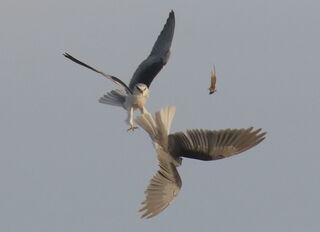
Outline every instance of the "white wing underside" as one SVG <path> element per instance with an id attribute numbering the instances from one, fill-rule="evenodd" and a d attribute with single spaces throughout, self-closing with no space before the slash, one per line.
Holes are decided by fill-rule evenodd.
<path id="1" fill-rule="evenodd" d="M 158 154 L 164 152 L 160 150 L 157 151 L 159 159 L 159 168 L 160 168 L 154 176 L 150 181 L 150 183 L 145 192 L 147 198 L 142 202 L 143 206 L 139 211 L 143 213 L 141 218 L 150 218 L 157 215 L 165 209 L 174 199 L 178 194 L 180 190 L 182 184 L 181 179 L 174 164 L 171 162 L 161 158 L 166 156 L 166 154 Z"/>

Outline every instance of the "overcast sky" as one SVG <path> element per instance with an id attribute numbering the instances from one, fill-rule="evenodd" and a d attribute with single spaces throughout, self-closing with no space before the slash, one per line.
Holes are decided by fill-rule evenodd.
<path id="1" fill-rule="evenodd" d="M 139 0 L 112 1 L 108 0 L 32 0 L 26 1 L 2 0 L 0 10 L 0 63 L 1 67 L 0 90 L 0 232 L 18 232 L 151 231 L 260 231 L 319 231 L 320 201 L 319 171 L 320 157 L 319 151 L 320 47 L 320 5 L 319 1 L 277 0 L 260 1 L 254 0 L 159 1 Z M 99 97 L 118 86 L 105 78 L 66 59 L 62 54 L 67 52 L 92 65 L 118 77 L 128 83 L 137 66 L 149 53 L 172 8 L 176 13 L 176 27 L 170 60 L 151 85 L 149 101 L 146 106 L 151 113 L 167 105 L 176 105 L 177 111 L 172 128 L 173 132 L 196 128 L 211 129 L 261 127 L 268 132 L 266 140 L 249 151 L 227 159 L 209 162 L 184 159 L 179 170 L 183 183 L 180 194 L 164 212 L 151 220 L 141 220 L 138 211 L 144 198 L 144 191 L 157 169 L 156 155 L 149 138 L 142 129 L 129 134 L 125 123 L 126 113 L 123 109 L 98 103 Z M 216 67 L 218 93 L 208 96 L 210 72 L 214 63 Z"/>

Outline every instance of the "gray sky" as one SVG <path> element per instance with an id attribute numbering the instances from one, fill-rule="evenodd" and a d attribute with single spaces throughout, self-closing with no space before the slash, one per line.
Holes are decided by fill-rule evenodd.
<path id="1" fill-rule="evenodd" d="M 1 116 L 0 125 L 0 231 L 48 232 L 117 231 L 247 231 L 319 231 L 320 202 L 319 169 L 319 79 L 320 3 L 316 1 L 279 0 L 259 1 L 250 0 L 236 1 L 217 0 L 197 1 L 147 1 L 71 0 L 21 1 L 3 0 L 0 9 L 0 62 L 1 66 L 0 93 Z M 172 132 L 195 128 L 219 129 L 226 128 L 261 127 L 268 132 L 267 139 L 256 147 L 240 155 L 219 161 L 205 162 L 185 159 L 179 170 L 183 183 L 180 195 L 162 214 L 150 220 L 141 220 L 138 211 L 149 181 L 157 169 L 156 156 L 149 137 L 141 129 L 127 134 L 126 114 L 123 109 L 97 103 L 99 97 L 116 87 L 112 82 L 62 57 L 65 51 L 108 73 L 118 76 L 128 83 L 136 67 L 149 53 L 172 8 L 176 12 L 176 25 L 171 58 L 151 86 L 151 95 L 147 104 L 148 111 L 153 112 L 166 105 L 176 105 L 177 111 L 172 128 Z M 210 72 L 214 63 L 218 74 L 217 93 L 208 96 Z"/>

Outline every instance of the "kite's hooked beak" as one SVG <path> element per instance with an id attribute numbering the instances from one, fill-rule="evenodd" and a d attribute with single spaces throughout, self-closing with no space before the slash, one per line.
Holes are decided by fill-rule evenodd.
<path id="1" fill-rule="evenodd" d="M 138 85 L 136 88 L 141 92 L 139 93 L 143 93 L 143 90 L 140 89 Z"/>

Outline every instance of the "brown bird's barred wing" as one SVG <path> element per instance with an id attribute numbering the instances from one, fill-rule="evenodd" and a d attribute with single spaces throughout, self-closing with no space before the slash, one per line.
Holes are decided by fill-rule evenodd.
<path id="1" fill-rule="evenodd" d="M 144 213 L 140 218 L 150 218 L 155 216 L 164 210 L 172 201 L 178 194 L 182 185 L 181 179 L 176 168 L 174 164 L 168 161 L 164 160 L 160 160 L 159 165 L 160 168 L 151 180 L 149 185 L 145 192 L 147 198 L 142 202 L 143 206 L 139 211 Z"/>
<path id="2" fill-rule="evenodd" d="M 186 133 L 180 132 L 169 135 L 169 149 L 170 153 L 174 156 L 183 157 L 202 160 L 215 160 L 225 158 L 245 151 L 251 148 L 261 142 L 265 137 L 266 132 L 261 132 L 261 128 L 259 129 L 253 130 L 253 127 L 245 129 L 228 129 L 216 131 L 204 130 L 188 130 Z"/>

